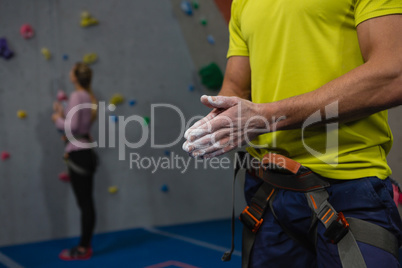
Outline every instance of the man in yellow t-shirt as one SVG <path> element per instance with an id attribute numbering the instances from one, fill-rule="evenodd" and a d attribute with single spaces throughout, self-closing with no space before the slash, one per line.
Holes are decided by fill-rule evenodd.
<path id="1" fill-rule="evenodd" d="M 337 211 L 378 224 L 388 229 L 401 239 L 401 222 L 390 192 L 390 183 L 388 178 L 392 173 L 385 159 L 392 145 L 392 136 L 387 120 L 387 109 L 402 104 L 402 2 L 398 0 L 336 0 L 264 1 L 234 0 L 232 4 L 228 58 L 224 82 L 218 97 L 202 96 L 201 102 L 214 110 L 188 130 L 185 135 L 187 141 L 182 147 L 193 156 L 206 158 L 218 156 L 246 144 L 251 145 L 247 150 L 254 158 L 261 159 L 268 151 L 281 154 L 299 162 L 321 176 L 336 181 L 329 189 L 331 203 Z M 265 214 L 262 230 L 258 232 L 250 263 L 250 267 L 288 267 L 338 266 L 339 262 L 338 254 L 320 233 L 326 231 L 318 229 L 318 238 L 313 242 L 317 252 L 308 251 L 283 232 L 283 224 L 309 241 L 308 232 L 311 214 L 304 196 L 291 191 L 279 191 L 273 203 L 273 209 L 279 216 L 273 219 L 270 211 Z M 377 249 L 365 245 L 360 247 L 367 264 L 369 260 L 376 267 L 393 267 L 399 264 L 393 255 L 388 256 Z M 247 202 L 262 182 L 248 173 L 245 185 Z M 363 194 L 374 196 L 371 200 L 362 199 Z"/>

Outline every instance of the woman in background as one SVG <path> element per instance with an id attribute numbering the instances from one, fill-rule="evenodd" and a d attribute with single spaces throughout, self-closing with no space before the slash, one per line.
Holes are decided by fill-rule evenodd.
<path id="1" fill-rule="evenodd" d="M 89 259 L 92 255 L 91 241 L 95 225 L 95 210 L 93 196 L 93 185 L 94 175 L 96 168 L 96 156 L 92 149 L 87 145 L 90 141 L 90 130 L 91 126 L 96 119 L 97 109 L 85 108 L 76 110 L 71 120 L 65 120 L 69 112 L 78 105 L 83 104 L 94 104 L 97 102 L 91 88 L 92 75 L 92 71 L 85 63 L 77 63 L 70 72 L 70 79 L 76 89 L 71 95 L 65 112 L 60 102 L 54 102 L 54 111 L 52 118 L 57 128 L 65 132 L 69 128 L 75 139 L 84 144 L 73 144 L 67 136 L 66 138 L 65 155 L 72 187 L 79 208 L 81 213 L 81 237 L 78 246 L 71 249 L 64 250 L 60 253 L 59 257 L 64 260 L 80 260 Z"/>

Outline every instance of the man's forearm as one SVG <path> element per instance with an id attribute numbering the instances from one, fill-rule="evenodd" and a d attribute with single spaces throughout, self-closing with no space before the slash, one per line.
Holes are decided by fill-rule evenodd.
<path id="1" fill-rule="evenodd" d="M 221 96 L 234 97 L 238 97 L 244 99 L 250 100 L 251 96 L 251 75 L 249 59 L 248 57 L 236 56 L 228 59 L 223 83 L 222 88 L 218 95 Z"/>
<path id="2" fill-rule="evenodd" d="M 324 124 L 329 121 L 336 120 L 342 122 L 347 122 L 366 117 L 374 113 L 400 105 L 402 102 L 402 71 L 400 66 L 390 66 L 386 69 L 379 69 L 376 64 L 367 63 L 328 83 L 316 90 L 308 93 L 272 103 L 261 104 L 261 114 L 268 119 L 281 117 L 283 119 L 276 124 L 275 130 L 295 129 L 301 127 L 304 121 L 311 115 L 317 111 L 321 111 L 322 119 L 320 123 Z M 325 116 L 325 107 L 331 104 L 336 104 L 338 117 L 326 120 Z"/>
<path id="3" fill-rule="evenodd" d="M 241 98 L 245 99 L 249 99 L 248 98 L 247 92 L 246 94 L 241 92 L 242 91 L 235 91 L 234 92 L 233 87 L 227 86 L 223 86 L 218 95 L 219 96 L 223 96 L 232 97 L 232 96 Z"/>

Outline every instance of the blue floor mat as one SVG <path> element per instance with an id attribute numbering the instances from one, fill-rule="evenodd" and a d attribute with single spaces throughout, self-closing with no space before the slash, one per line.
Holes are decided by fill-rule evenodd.
<path id="1" fill-rule="evenodd" d="M 0 247 L 0 254 L 4 255 L 22 267 L 62 267 L 100 267 L 167 268 L 198 268 L 241 267 L 240 251 L 241 247 L 241 223 L 236 220 L 236 235 L 235 239 L 236 251 L 229 263 L 223 263 L 220 259 L 223 253 L 230 245 L 230 220 L 223 220 L 165 227 L 142 229 L 134 229 L 122 231 L 98 234 L 93 238 L 94 256 L 89 261 L 74 261 L 68 262 L 59 260 L 58 255 L 62 249 L 73 247 L 79 242 L 78 238 L 71 238 L 4 247 Z M 0 258 L 0 268 L 7 268 Z M 400 259 L 402 259 L 402 253 L 400 249 Z"/>
<path id="2" fill-rule="evenodd" d="M 58 255 L 62 249 L 75 246 L 78 242 L 78 238 L 63 239 L 5 247 L 0 248 L 0 252 L 21 266 L 26 267 L 130 267 L 147 267 L 167 267 L 171 268 L 178 267 L 186 268 L 215 267 L 241 267 L 241 260 L 239 252 L 232 257 L 232 261 L 224 264 L 220 259 L 225 249 L 230 248 L 230 220 L 217 221 L 184 225 L 150 229 L 135 229 L 94 235 L 93 243 L 94 256 L 88 261 L 72 261 L 68 262 L 59 260 Z M 240 250 L 241 224 L 237 222 L 236 240 L 237 250 Z M 0 263 L 0 268 L 5 265 Z"/>

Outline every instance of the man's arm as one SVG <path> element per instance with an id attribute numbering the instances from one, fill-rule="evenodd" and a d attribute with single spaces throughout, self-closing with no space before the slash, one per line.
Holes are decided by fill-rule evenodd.
<path id="1" fill-rule="evenodd" d="M 219 93 L 220 96 L 233 96 L 248 100 L 252 99 L 251 98 L 251 72 L 250 68 L 249 57 L 239 56 L 235 56 L 228 59 L 223 83 L 222 88 Z"/>
<path id="2" fill-rule="evenodd" d="M 317 90 L 301 95 L 263 106 L 261 111 L 266 118 L 283 116 L 287 117 L 276 125 L 276 130 L 299 128 L 310 115 L 319 110 L 323 113 L 326 106 L 338 101 L 339 122 L 347 122 L 362 118 L 377 112 L 397 106 L 402 104 L 402 15 L 389 15 L 368 20 L 358 25 L 357 30 L 361 50 L 365 63 L 342 76 L 326 84 Z"/>

